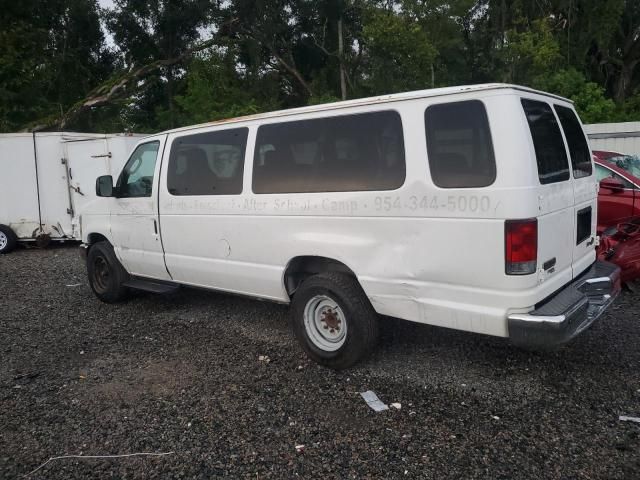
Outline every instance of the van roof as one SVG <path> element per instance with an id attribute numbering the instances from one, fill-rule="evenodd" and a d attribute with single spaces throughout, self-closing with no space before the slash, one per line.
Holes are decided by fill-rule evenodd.
<path id="1" fill-rule="evenodd" d="M 117 133 L 88 133 L 80 132 L 58 131 L 36 131 L 38 132 L 24 132 L 0 133 L 0 139 L 17 138 L 27 137 L 32 138 L 35 133 L 37 138 L 48 137 L 59 137 L 63 141 L 75 141 L 96 140 L 108 138 L 128 138 L 126 137 L 140 138 L 148 136 L 147 134 Z"/>
<path id="2" fill-rule="evenodd" d="M 335 102 L 276 111 L 218 120 L 200 124 L 182 127 L 159 133 L 166 134 L 186 131 L 194 129 L 231 123 L 273 118 L 292 115 L 333 110 L 359 106 L 385 103 L 415 99 L 450 95 L 462 93 L 503 89 L 519 90 L 555 98 L 569 103 L 573 101 L 560 96 L 518 85 L 497 83 L 482 84 L 437 88 L 406 92 Z"/>

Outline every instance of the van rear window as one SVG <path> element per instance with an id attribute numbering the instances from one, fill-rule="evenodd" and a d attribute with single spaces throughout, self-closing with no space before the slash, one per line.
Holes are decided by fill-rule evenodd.
<path id="1" fill-rule="evenodd" d="M 496 179 L 496 167 L 489 125 L 485 108 L 482 102 L 475 100 L 432 105 L 425 110 L 425 125 L 428 159 L 432 179 L 435 185 L 442 188 L 461 188 L 484 187 L 491 185 Z"/>
<path id="2" fill-rule="evenodd" d="M 591 153 L 579 120 L 575 113 L 569 108 L 557 105 L 554 106 L 564 132 L 570 153 L 574 178 L 580 178 L 590 176 L 593 170 Z"/>
<path id="3" fill-rule="evenodd" d="M 567 156 L 560 129 L 550 105 L 544 102 L 525 99 L 520 99 L 528 122 L 536 155 L 539 180 L 541 184 L 546 184 L 569 180 L 570 176 Z"/>
<path id="4" fill-rule="evenodd" d="M 258 130 L 255 149 L 252 188 L 255 193 L 291 193 L 391 190 L 401 187 L 405 178 L 405 154 L 401 117 L 396 111 L 380 111 L 370 113 L 261 125 Z"/>

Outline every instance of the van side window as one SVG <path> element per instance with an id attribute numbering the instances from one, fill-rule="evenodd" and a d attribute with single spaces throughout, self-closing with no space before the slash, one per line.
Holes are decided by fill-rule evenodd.
<path id="1" fill-rule="evenodd" d="M 158 150 L 160 143 L 155 141 L 139 145 L 131 155 L 118 180 L 116 187 L 119 198 L 149 197 L 152 195 L 153 181 Z"/>
<path id="2" fill-rule="evenodd" d="M 525 99 L 520 99 L 528 122 L 536 155 L 539 180 L 541 184 L 546 184 L 569 180 L 570 176 L 567 156 L 559 126 L 549 104 L 544 102 Z"/>
<path id="3" fill-rule="evenodd" d="M 259 126 L 257 134 L 252 183 L 254 192 L 259 194 L 390 190 L 399 188 L 405 181 L 405 154 L 401 116 L 395 111 L 381 111 L 371 113 L 278 123 Z"/>
<path id="4" fill-rule="evenodd" d="M 496 167 L 488 119 L 483 103 L 477 100 L 430 105 L 424 113 L 428 159 L 432 180 L 436 186 L 443 188 L 461 188 L 484 187 L 491 185 L 496 179 Z"/>
<path id="5" fill-rule="evenodd" d="M 176 138 L 172 143 L 168 168 L 167 185 L 169 193 L 176 196 L 195 195 L 219 195 L 240 194 L 242 190 L 245 152 L 248 133 L 248 128 L 233 129 L 195 134 Z"/>
<path id="6" fill-rule="evenodd" d="M 569 108 L 557 105 L 554 106 L 566 138 L 571 159 L 574 178 L 580 178 L 590 176 L 593 170 L 590 150 L 579 121 L 575 113 Z"/>

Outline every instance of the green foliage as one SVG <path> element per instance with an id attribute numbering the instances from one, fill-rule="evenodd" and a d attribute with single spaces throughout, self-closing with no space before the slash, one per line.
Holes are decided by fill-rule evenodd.
<path id="1" fill-rule="evenodd" d="M 516 83 L 527 83 L 527 79 L 550 72 L 559 64 L 562 59 L 560 48 L 557 40 L 554 36 L 548 19 L 534 20 L 528 28 L 515 28 L 506 32 L 506 44 L 500 53 L 507 72 L 505 81 Z"/>
<path id="2" fill-rule="evenodd" d="M 622 122 L 639 121 L 640 117 L 640 91 L 625 101 L 622 105 L 619 106 L 615 114 L 612 118 L 606 121 L 615 121 Z"/>
<path id="3" fill-rule="evenodd" d="M 260 110 L 257 102 L 252 93 L 244 88 L 244 83 L 237 73 L 232 62 L 227 61 L 215 52 L 190 62 L 190 67 L 186 78 L 187 88 L 185 93 L 176 97 L 176 102 L 182 109 L 182 115 L 185 120 L 192 123 L 200 123 L 256 113 Z"/>
<path id="4" fill-rule="evenodd" d="M 57 116 L 71 106 L 107 77 L 114 60 L 105 49 L 96 0 L 55 0 L 44 2 L 29 1 L 20 2 L 3 2 L 0 20 L 0 131 L 13 131 L 35 123 L 40 119 Z"/>
<path id="5" fill-rule="evenodd" d="M 318 96 L 313 96 L 309 98 L 308 105 L 315 105 L 327 103 L 331 103 L 340 101 L 341 99 L 329 93 L 325 93 Z"/>
<path id="6" fill-rule="evenodd" d="M 426 33 L 418 22 L 394 12 L 376 9 L 368 13 L 364 24 L 362 42 L 366 49 L 367 75 L 362 82 L 368 92 L 372 94 L 380 94 L 398 91 L 404 91 L 427 88 L 431 85 L 431 73 L 437 52 L 431 43 Z"/>
<path id="7" fill-rule="evenodd" d="M 178 126 L 277 109 L 335 101 L 344 95 L 349 98 L 442 86 L 501 81 L 528 85 L 572 98 L 585 122 L 640 120 L 640 1 L 636 0 L 267 0 L 114 0 L 112 9 L 100 10 L 97 0 L 26 0 L 19 2 L 4 1 L 0 23 L 0 131 L 12 131 L 55 123 L 86 101 L 109 94 L 118 81 L 145 66 L 156 65 L 96 108 L 80 108 L 68 128 L 83 130 L 152 132 Z M 211 41 L 206 50 L 198 47 L 203 40 Z M 102 31 L 108 30 L 113 43 L 108 43 Z"/>
<path id="8" fill-rule="evenodd" d="M 550 75 L 541 75 L 534 80 L 533 85 L 536 88 L 566 97 L 574 101 L 576 109 L 580 115 L 583 122 L 588 123 L 605 122 L 615 118 L 616 112 L 616 105 L 612 100 L 605 97 L 604 88 L 593 82 L 588 82 L 584 75 L 572 68 L 564 70 L 560 70 Z"/>

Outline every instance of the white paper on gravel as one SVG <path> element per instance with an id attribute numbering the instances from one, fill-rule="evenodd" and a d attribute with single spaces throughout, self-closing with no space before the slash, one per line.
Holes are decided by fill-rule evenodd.
<path id="1" fill-rule="evenodd" d="M 622 421 L 628 421 L 638 423 L 640 423 L 640 417 L 621 416 L 619 416 L 619 420 Z"/>
<path id="2" fill-rule="evenodd" d="M 373 410 L 377 412 L 381 411 L 388 410 L 388 406 L 381 401 L 376 394 L 372 391 L 367 391 L 359 393 L 366 402 Z"/>

